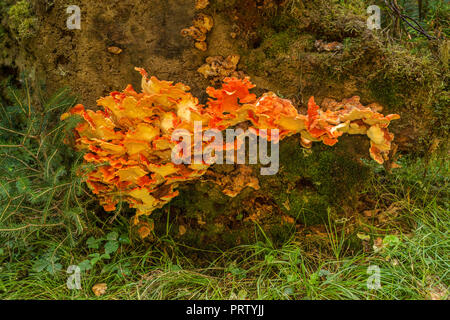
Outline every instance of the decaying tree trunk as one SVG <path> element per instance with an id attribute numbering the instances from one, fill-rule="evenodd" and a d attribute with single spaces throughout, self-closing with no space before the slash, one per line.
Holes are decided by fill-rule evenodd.
<path id="1" fill-rule="evenodd" d="M 436 128 L 435 105 L 441 103 L 442 79 L 448 75 L 448 67 L 437 57 L 414 54 L 404 46 L 388 40 L 381 32 L 368 30 L 366 8 L 361 1 L 350 1 L 353 5 L 341 6 L 338 1 L 250 0 L 217 0 L 205 1 L 181 0 L 77 1 L 81 14 L 81 29 L 69 29 L 66 1 L 33 1 L 26 14 L 30 22 L 28 33 L 10 23 L 12 16 L 8 8 L 18 1 L 9 1 L 3 7 L 5 31 L 0 48 L 2 52 L 0 59 L 2 69 L 11 73 L 27 71 L 36 87 L 44 82 L 46 91 L 53 92 L 68 84 L 87 108 L 96 108 L 96 100 L 112 91 L 124 89 L 128 83 L 140 89 L 140 75 L 134 71 L 134 66 L 143 67 L 160 79 L 186 83 L 194 95 L 206 102 L 206 87 L 217 84 L 226 76 L 249 76 L 257 86 L 256 93 L 271 91 L 291 100 L 304 114 L 309 96 L 315 96 L 319 104 L 326 98 L 339 100 L 359 95 L 363 104 L 376 103 L 383 107 L 383 114 L 398 113 L 402 118 L 390 126 L 400 153 L 424 153 L 443 133 Z M 373 170 L 363 159 L 368 159 L 368 141 L 361 137 L 343 137 L 335 147 L 315 145 L 309 150 L 301 148 L 298 137 L 293 136 L 280 143 L 280 170 L 276 176 L 259 176 L 258 166 L 216 165 L 202 179 L 180 187 L 180 196 L 152 215 L 158 232 L 165 232 L 165 220 L 168 216 L 174 224 L 172 231 L 182 241 L 199 246 L 217 245 L 224 247 L 252 241 L 262 230 L 274 240 L 287 238 L 295 228 L 325 222 L 329 214 L 342 215 L 361 210 L 360 193 L 367 185 Z M 237 196 L 231 197 L 223 193 L 224 188 L 239 189 Z M 257 181 L 260 188 L 246 187 L 248 180 Z M 430 47 L 442 45 L 438 43 L 430 43 Z"/>

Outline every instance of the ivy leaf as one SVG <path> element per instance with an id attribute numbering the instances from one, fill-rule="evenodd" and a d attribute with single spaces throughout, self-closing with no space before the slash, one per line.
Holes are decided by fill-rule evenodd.
<path id="1" fill-rule="evenodd" d="M 85 260 L 78 264 L 78 268 L 79 267 L 81 271 L 84 271 L 92 269 L 92 265 L 90 261 L 90 260 L 85 259 L 87 260 Z"/>
<path id="2" fill-rule="evenodd" d="M 118 249 L 119 245 L 120 244 L 116 241 L 108 241 L 105 245 L 105 253 L 108 254 L 114 253 Z"/>
<path id="3" fill-rule="evenodd" d="M 110 259 L 111 258 L 110 254 L 106 253 L 103 254 L 99 257 L 102 259 Z"/>
<path id="4" fill-rule="evenodd" d="M 52 264 L 49 260 L 45 259 L 40 259 L 34 264 L 33 269 L 36 272 L 41 272 L 45 270 L 51 274 L 54 274 L 62 269 L 62 265 L 58 263 L 54 263 Z"/>
<path id="5" fill-rule="evenodd" d="M 55 274 L 56 272 L 61 270 L 62 269 L 62 265 L 60 263 L 57 263 L 53 264 L 49 264 L 46 269 L 50 274 Z"/>
<path id="6" fill-rule="evenodd" d="M 33 266 L 33 271 L 38 272 L 42 272 L 48 265 L 48 261 L 47 261 L 44 259 L 39 259 L 38 262 L 37 260 Z"/>
<path id="7" fill-rule="evenodd" d="M 101 243 L 103 239 L 95 239 L 94 237 L 90 237 L 87 241 L 86 243 L 90 249 L 98 249 L 100 244 Z"/>
<path id="8" fill-rule="evenodd" d="M 99 253 L 94 253 L 87 256 L 93 259 L 90 260 L 91 265 L 94 266 L 100 259 L 101 261 L 101 257 Z"/>
<path id="9" fill-rule="evenodd" d="M 131 242 L 128 236 L 127 235 L 123 235 L 118 238 L 120 239 L 118 239 L 121 244 L 130 244 Z"/>
<path id="10" fill-rule="evenodd" d="M 114 231 L 109 233 L 108 233 L 106 237 L 106 239 L 110 241 L 114 241 L 118 239 L 118 233 Z"/>

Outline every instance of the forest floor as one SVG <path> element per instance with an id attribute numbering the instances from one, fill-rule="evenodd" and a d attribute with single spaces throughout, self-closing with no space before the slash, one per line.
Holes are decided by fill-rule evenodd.
<path id="1" fill-rule="evenodd" d="M 404 160 L 401 167 L 390 174 L 380 171 L 368 185 L 366 191 L 376 203 L 390 203 L 388 211 L 377 210 L 364 213 L 370 217 L 365 223 L 365 233 L 358 233 L 358 250 L 344 231 L 354 222 L 330 220 L 328 225 L 317 227 L 306 236 L 295 231 L 289 241 L 276 246 L 264 237 L 252 244 L 239 246 L 225 251 L 195 249 L 177 241 L 169 235 L 170 223 L 166 224 L 167 234 L 154 235 L 152 241 L 133 240 L 128 221 L 120 218 L 113 223 L 100 223 L 92 216 L 85 228 L 90 231 L 75 237 L 57 227 L 47 226 L 23 233 L 23 237 L 3 242 L 0 248 L 0 299 L 445 299 L 449 299 L 450 271 L 449 202 L 449 161 L 433 159 L 426 163 L 422 160 Z M 70 275 L 67 271 L 70 265 L 79 265 L 81 287 L 69 289 L 67 283 Z M 93 291 L 95 284 L 104 284 L 108 287 L 103 294 L 96 296 Z M 0 230 L 9 234 L 12 230 Z"/>

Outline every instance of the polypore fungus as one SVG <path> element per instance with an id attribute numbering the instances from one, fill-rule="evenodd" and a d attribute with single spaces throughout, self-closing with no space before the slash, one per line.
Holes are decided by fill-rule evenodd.
<path id="1" fill-rule="evenodd" d="M 209 0 L 196 0 L 195 8 L 198 10 L 201 10 L 206 8 L 209 4 Z"/>
<path id="2" fill-rule="evenodd" d="M 113 211 L 119 201 L 125 201 L 136 210 L 136 217 L 149 214 L 178 195 L 176 188 L 181 182 L 197 179 L 204 174 L 211 164 L 204 161 L 176 164 L 172 162 L 172 153 L 181 142 L 171 137 L 180 128 L 190 138 L 195 134 L 194 121 L 202 124 L 201 130 L 213 129 L 220 131 L 250 120 L 252 131 L 269 139 L 266 130 L 279 129 L 279 139 L 299 133 L 301 146 L 309 148 L 315 140 L 333 146 L 343 134 L 365 134 L 371 141 L 370 156 L 381 165 L 387 158 L 393 137 L 387 128 L 391 120 L 400 118 L 395 114 L 385 116 L 368 107 L 363 106 L 356 97 L 339 102 L 327 100 L 328 110 L 322 110 L 311 97 L 306 115 L 300 114 L 290 101 L 269 92 L 258 97 L 248 91 L 255 86 L 248 79 L 226 78 L 219 89 L 210 87 L 206 90 L 211 99 L 203 106 L 188 92 L 191 88 L 181 83 L 175 84 L 148 76 L 144 69 L 136 68 L 142 75 L 142 92 L 138 93 L 129 85 L 121 92 L 114 92 L 96 101 L 103 110 L 96 111 L 86 110 L 80 103 L 61 116 L 62 121 L 71 115 L 80 115 L 83 119 L 75 129 L 75 149 L 85 151 L 84 161 L 96 165 L 86 173 L 87 185 L 97 197 L 106 211 Z M 200 148 L 191 142 L 188 151 L 194 156 L 215 142 L 202 140 Z M 240 184 L 256 187 L 258 183 L 250 180 Z M 223 147 L 236 150 L 238 142 Z M 228 195 L 233 196 L 237 193 L 229 191 Z"/>
<path id="3" fill-rule="evenodd" d="M 181 30 L 181 35 L 185 37 L 189 37 L 195 40 L 195 47 L 202 51 L 207 51 L 206 37 L 207 33 L 212 29 L 213 25 L 213 19 L 212 17 L 202 13 L 198 13 L 195 17 L 193 21 L 193 26 Z"/>
<path id="4" fill-rule="evenodd" d="M 244 78 L 245 76 L 242 71 L 236 71 L 240 59 L 240 55 L 230 55 L 226 58 L 220 56 L 216 56 L 206 57 L 206 63 L 196 70 L 203 75 L 206 79 L 210 79 L 211 84 L 215 85 L 216 84 L 223 81 L 224 78 L 229 77 Z"/>

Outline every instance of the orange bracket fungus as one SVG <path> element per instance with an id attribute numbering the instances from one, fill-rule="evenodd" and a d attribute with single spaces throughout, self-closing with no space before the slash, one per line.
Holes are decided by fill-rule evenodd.
<path id="1" fill-rule="evenodd" d="M 300 142 L 303 147 L 310 148 L 313 142 L 321 142 L 332 147 L 343 134 L 367 135 L 370 140 L 370 157 L 380 164 L 387 159 L 394 135 L 387 130 L 391 120 L 400 119 L 398 114 L 385 115 L 377 112 L 379 106 L 362 106 L 357 96 L 339 102 L 327 100 L 327 110 L 322 109 L 310 98 L 306 115 L 300 114 L 291 102 L 271 92 L 266 93 L 259 97 L 249 91 L 254 86 L 249 79 L 225 78 L 220 89 L 209 87 L 206 91 L 210 97 L 204 106 L 189 92 L 190 88 L 183 84 L 159 80 L 155 77 L 149 77 L 144 69 L 136 68 L 142 75 L 142 91 L 138 94 L 130 84 L 121 92 L 113 92 L 97 101 L 102 110 L 86 110 L 80 103 L 61 116 L 62 121 L 70 115 L 79 115 L 83 119 L 75 129 L 75 148 L 85 152 L 84 161 L 96 165 L 86 173 L 86 183 L 99 200 L 106 211 L 114 210 L 119 201 L 125 201 L 136 210 L 136 217 L 147 215 L 166 204 L 179 194 L 176 189 L 181 182 L 197 179 L 203 175 L 211 164 L 201 161 L 174 163 L 171 155 L 181 142 L 173 138 L 178 129 L 191 138 L 195 133 L 195 124 L 201 123 L 201 131 L 212 130 L 219 132 L 236 125 L 249 121 L 251 130 L 257 135 L 267 135 L 267 130 L 279 130 L 279 139 L 300 133 Z M 202 139 L 200 148 L 192 142 L 189 146 L 189 151 L 193 155 L 214 144 L 214 139 Z M 239 143 L 227 144 L 222 149 L 237 150 Z M 245 185 L 258 185 L 246 181 Z M 231 197 L 238 193 L 229 191 Z"/>

